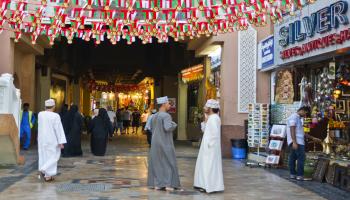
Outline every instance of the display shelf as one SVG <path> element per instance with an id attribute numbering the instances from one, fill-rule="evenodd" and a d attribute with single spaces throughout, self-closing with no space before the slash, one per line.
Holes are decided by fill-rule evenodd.
<path id="1" fill-rule="evenodd" d="M 249 108 L 248 109 L 249 113 L 248 122 L 248 146 L 257 148 L 259 147 L 264 148 L 266 147 L 268 143 L 269 129 L 269 104 L 249 104 Z"/>

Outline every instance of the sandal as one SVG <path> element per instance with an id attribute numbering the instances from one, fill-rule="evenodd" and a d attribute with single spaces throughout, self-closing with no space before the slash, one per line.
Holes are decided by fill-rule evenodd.
<path id="1" fill-rule="evenodd" d="M 41 172 L 39 172 L 38 175 L 38 179 L 41 180 L 45 180 L 45 174 Z"/>
<path id="2" fill-rule="evenodd" d="M 166 187 L 165 190 L 168 191 L 174 191 L 176 189 L 171 187 Z"/>
<path id="3" fill-rule="evenodd" d="M 44 181 L 46 182 L 50 182 L 54 181 L 54 177 L 50 176 L 52 177 L 44 177 Z"/>
<path id="4" fill-rule="evenodd" d="M 164 187 L 156 187 L 153 189 L 161 191 L 165 191 L 167 189 Z"/>
<path id="5" fill-rule="evenodd" d="M 174 188 L 175 191 L 180 191 L 181 192 L 186 191 L 184 189 L 180 188 Z"/>

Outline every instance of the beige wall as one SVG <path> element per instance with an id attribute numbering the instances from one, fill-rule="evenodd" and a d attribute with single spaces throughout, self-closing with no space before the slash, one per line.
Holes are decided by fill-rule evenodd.
<path id="1" fill-rule="evenodd" d="M 271 73 L 269 72 L 258 72 L 257 75 L 257 103 L 270 103 L 270 79 Z M 263 28 L 259 28 L 257 29 L 258 33 L 258 41 L 260 41 L 264 39 L 270 35 L 273 34 L 273 25 L 269 24 L 268 23 L 269 26 Z"/>
<path id="2" fill-rule="evenodd" d="M 1 43 L 0 52 L 0 74 L 5 73 L 15 74 L 14 73 L 14 42 L 10 39 L 11 35 L 11 32 L 5 31 L 3 31 L 0 35 L 0 45 Z"/>
<path id="3" fill-rule="evenodd" d="M 16 48 L 15 47 L 14 58 L 14 64 L 15 74 L 17 75 L 18 79 L 18 86 L 21 91 L 21 96 L 23 104 L 24 103 L 29 103 L 30 105 L 30 109 L 33 110 L 36 108 L 35 101 L 35 83 L 36 85 L 35 78 L 35 55 L 31 53 L 25 53 L 20 50 Z"/>

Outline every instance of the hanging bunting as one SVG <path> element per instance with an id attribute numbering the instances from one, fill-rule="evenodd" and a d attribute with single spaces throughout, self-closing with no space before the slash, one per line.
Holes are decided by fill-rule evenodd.
<path id="1" fill-rule="evenodd" d="M 60 35 L 67 37 L 68 43 L 72 43 L 74 36 L 88 41 L 93 37 L 97 45 L 106 38 L 114 45 L 122 38 L 126 40 L 128 44 L 132 44 L 138 37 L 145 44 L 152 42 L 152 37 L 156 38 L 158 42 L 167 42 L 170 36 L 176 41 L 187 38 L 191 39 L 195 37 L 215 35 L 229 32 L 246 30 L 250 26 L 265 26 L 270 18 L 273 23 L 283 20 L 283 16 L 287 14 L 292 15 L 305 4 L 314 2 L 316 0 L 83 0 L 60 0 L 47 2 L 47 0 L 35 1 L 11 0 L 2 0 L 0 6 L 0 32 L 5 29 L 15 32 L 15 42 L 19 39 L 23 32 L 31 35 L 34 44 L 39 35 L 46 35 L 51 43 Z M 54 11 L 46 13 L 46 9 Z"/>

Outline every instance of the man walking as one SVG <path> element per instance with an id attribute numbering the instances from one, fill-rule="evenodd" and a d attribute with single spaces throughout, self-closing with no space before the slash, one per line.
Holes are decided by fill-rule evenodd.
<path id="1" fill-rule="evenodd" d="M 55 107 L 55 102 L 53 99 L 45 100 L 45 111 L 40 112 L 38 116 L 38 145 L 39 163 L 39 167 L 40 177 L 47 181 L 52 181 L 55 179 L 53 178 L 57 173 L 57 164 L 61 154 L 61 149 L 63 149 L 66 142 L 65 134 L 63 128 L 60 117 L 57 113 L 54 113 Z"/>
<path id="2" fill-rule="evenodd" d="M 290 149 L 289 160 L 290 178 L 295 179 L 301 181 L 308 180 L 304 178 L 304 171 L 305 151 L 305 137 L 312 139 L 316 142 L 321 142 L 318 138 L 313 137 L 308 134 L 305 135 L 302 120 L 302 118 L 306 116 L 309 111 L 309 107 L 300 107 L 298 111 L 290 116 L 287 120 L 287 139 L 288 145 Z M 297 170 L 295 169 L 297 164 Z"/>
<path id="3" fill-rule="evenodd" d="M 29 110 L 29 103 L 24 103 L 23 106 L 23 108 L 20 113 L 20 122 L 21 120 L 20 129 L 20 135 L 21 141 L 23 148 L 23 150 L 28 150 L 30 145 L 31 139 L 31 129 L 32 129 L 35 122 L 35 118 L 32 111 Z"/>
<path id="4" fill-rule="evenodd" d="M 171 116 L 166 112 L 170 109 L 170 105 L 167 97 L 162 97 L 157 99 L 157 103 L 160 107 L 159 112 L 152 117 L 151 130 L 152 128 L 152 144 L 149 155 L 148 176 L 148 186 L 155 189 L 160 190 L 167 190 L 171 191 L 180 188 L 180 182 L 177 165 L 174 145 L 173 140 L 173 131 L 176 129 L 177 125 L 174 121 L 173 123 Z"/>
<path id="5" fill-rule="evenodd" d="M 123 127 L 124 129 L 126 134 L 128 134 L 129 133 L 129 129 L 131 120 L 131 110 L 130 112 L 128 107 L 126 107 L 123 113 Z"/>
<path id="6" fill-rule="evenodd" d="M 123 119 L 122 110 L 120 109 L 118 109 L 116 113 L 116 134 L 118 134 L 118 130 L 120 130 L 120 134 L 121 136 L 124 132 L 123 127 Z"/>
<path id="7" fill-rule="evenodd" d="M 142 130 L 144 130 L 149 116 L 148 110 L 144 110 L 144 111 L 141 116 L 141 120 Z"/>

